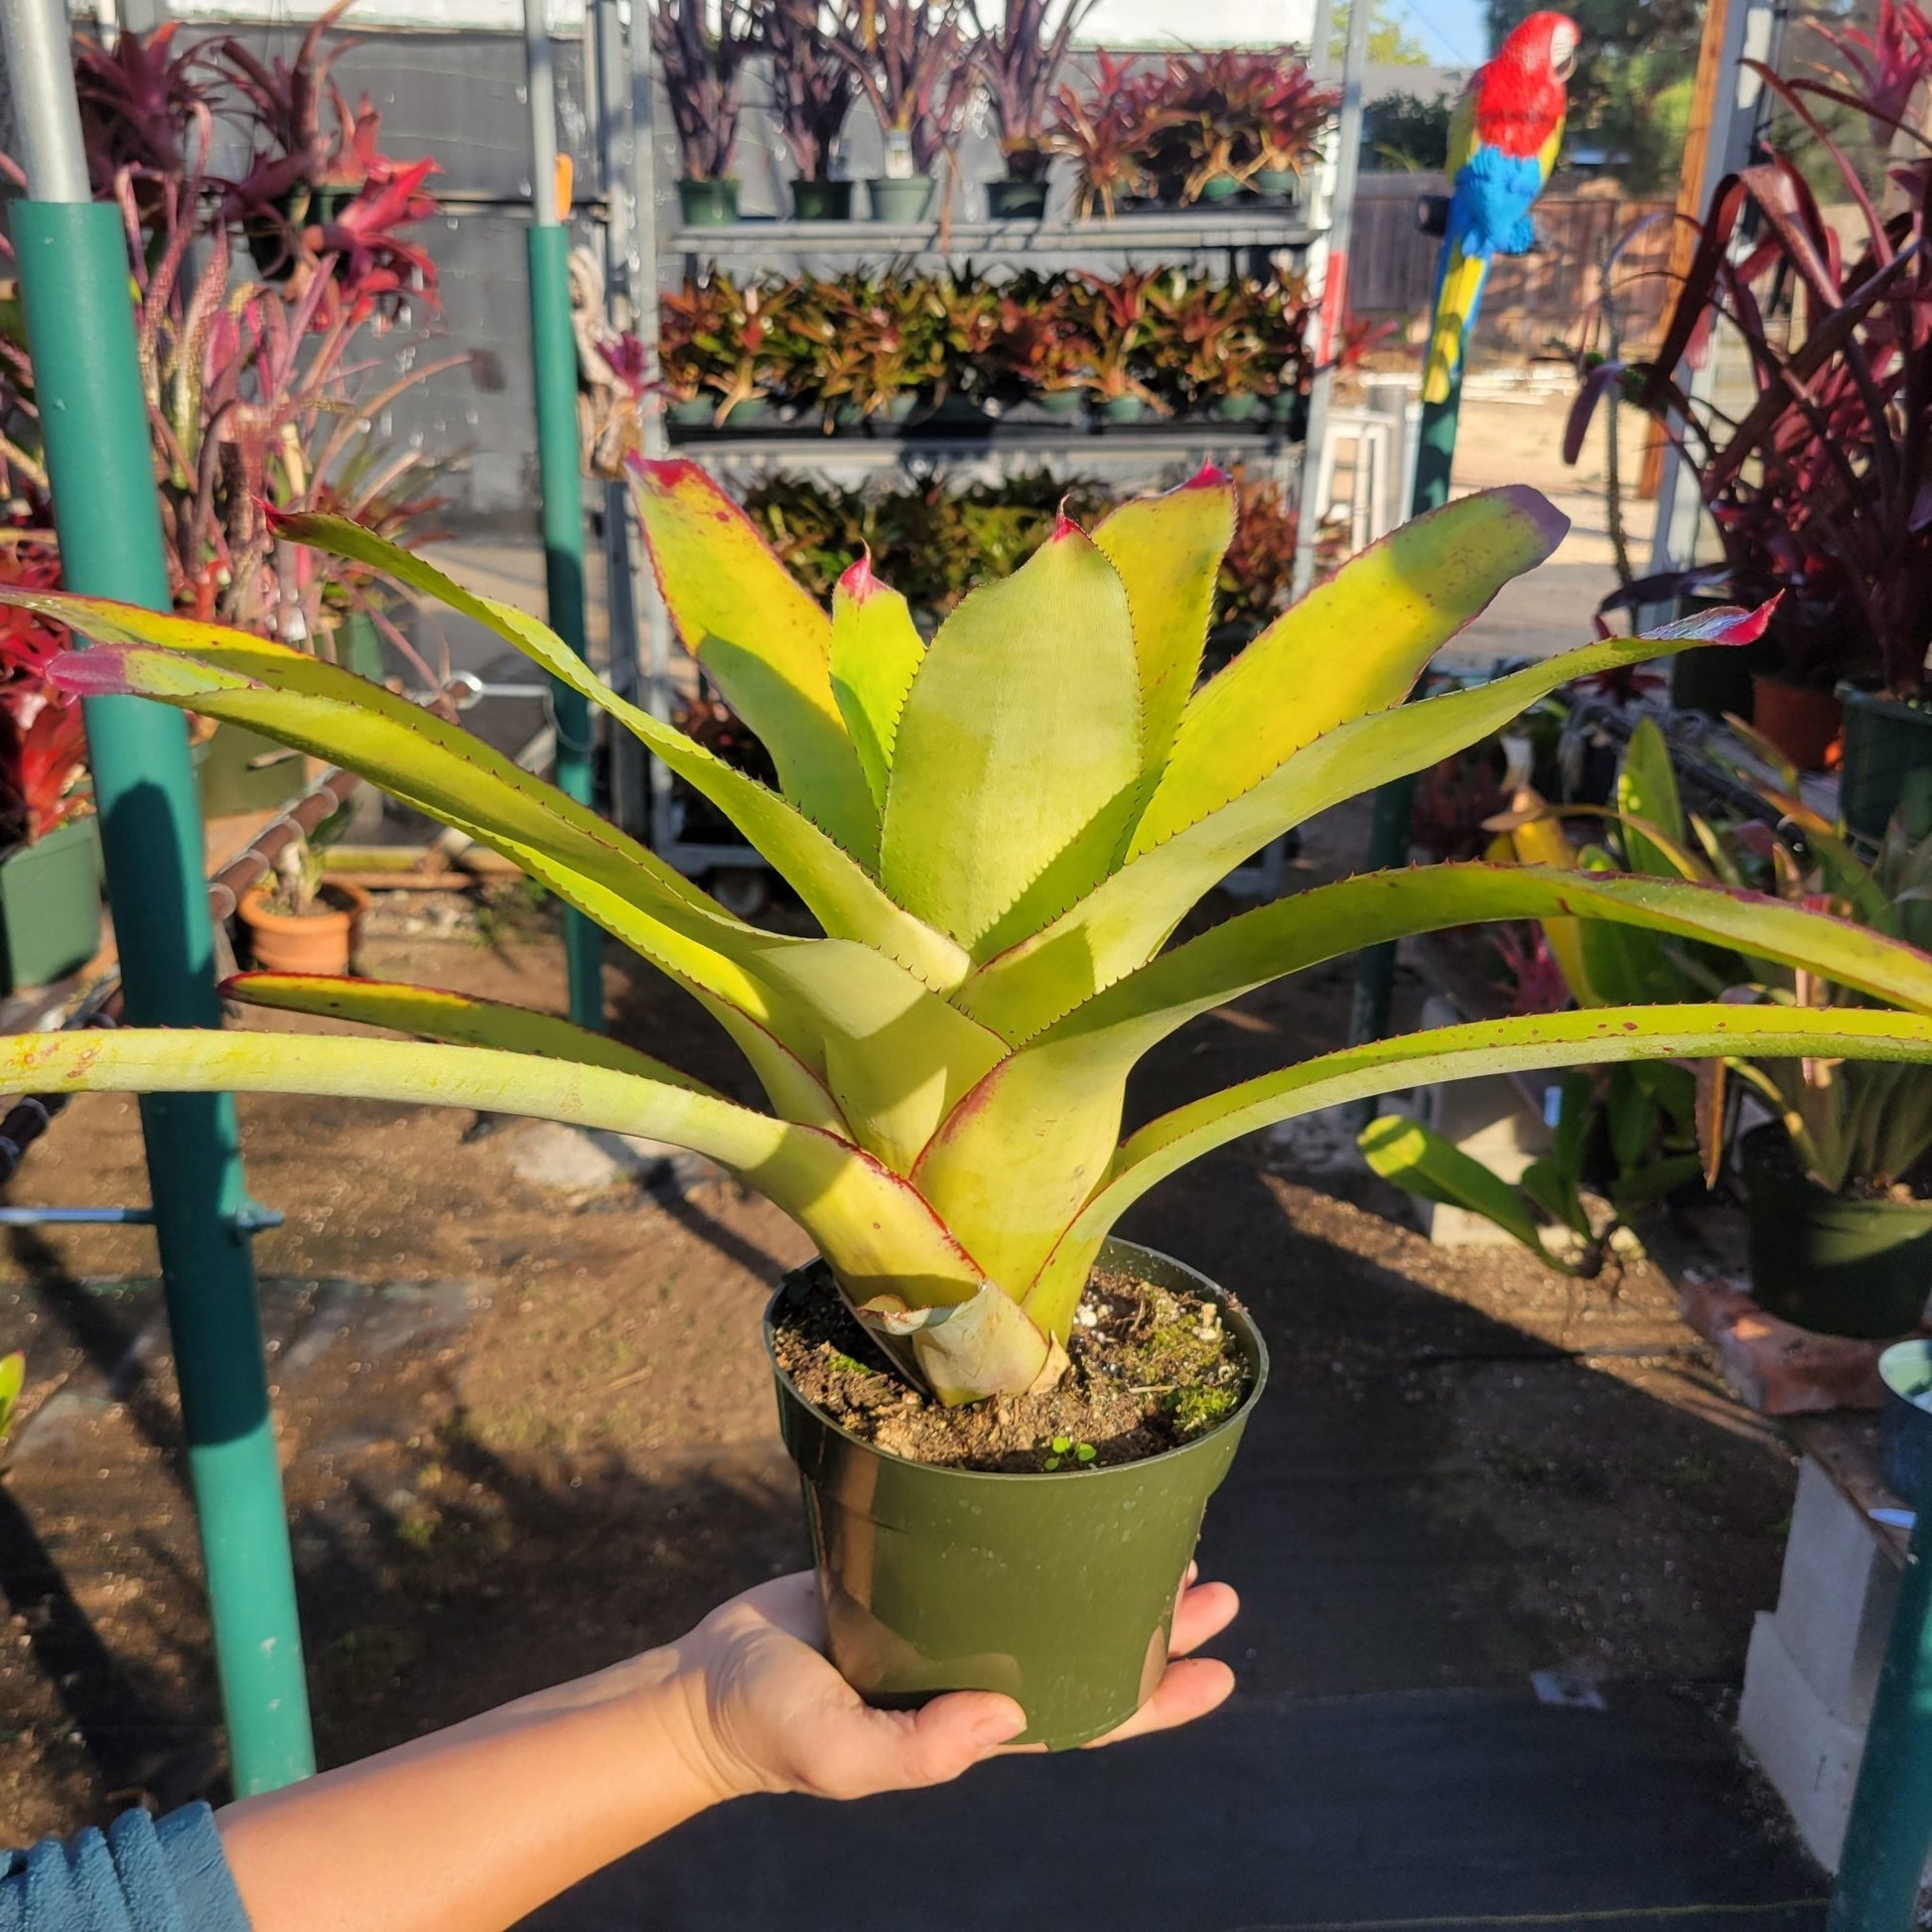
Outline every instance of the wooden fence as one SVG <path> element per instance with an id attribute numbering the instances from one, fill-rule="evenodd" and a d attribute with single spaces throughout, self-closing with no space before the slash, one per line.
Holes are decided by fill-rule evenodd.
<path id="1" fill-rule="evenodd" d="M 1610 182 L 1593 182 L 1545 197 L 1536 207 L 1539 247 L 1529 256 L 1497 259 L 1485 290 L 1477 335 L 1478 345 L 1536 355 L 1601 347 L 1600 290 L 1602 262 L 1627 235 L 1611 276 L 1625 353 L 1654 343 L 1665 308 L 1671 202 L 1628 199 Z M 1432 304 L 1440 241 L 1419 231 L 1415 213 L 1418 197 L 1446 193 L 1442 175 L 1375 172 L 1360 178 L 1350 269 L 1350 307 L 1356 314 L 1419 324 Z"/>

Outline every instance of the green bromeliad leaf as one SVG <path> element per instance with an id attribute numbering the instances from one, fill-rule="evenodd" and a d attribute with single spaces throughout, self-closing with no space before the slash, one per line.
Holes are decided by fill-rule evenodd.
<path id="1" fill-rule="evenodd" d="M 1932 1013 L 1932 958 L 1865 928 L 1758 895 L 1665 880 L 1470 862 L 1372 874 L 1311 889 L 1226 920 L 1157 958 L 1066 1015 L 994 1067 L 949 1116 L 914 1169 L 915 1183 L 1001 1283 L 1030 1282 L 1113 1155 L 1129 1074 L 1143 1055 L 1189 1021 L 1263 985 L 1372 944 L 1468 923 L 1580 915 L 1589 933 L 1675 936 L 1782 962 L 1812 961 L 1838 983 L 1919 1012 Z"/>
<path id="2" fill-rule="evenodd" d="M 882 843 L 881 881 L 890 895 L 915 916 L 975 950 L 995 943 L 1003 925 L 1071 903 L 1111 870 L 1131 822 L 1143 765 L 1139 674 L 1126 591 L 1111 564 L 1078 528 L 1064 522 L 1015 575 L 969 594 L 940 627 L 914 678 L 899 717 Z"/>
<path id="3" fill-rule="evenodd" d="M 1093 531 L 1093 540 L 1117 571 L 1127 591 L 1140 673 L 1145 765 L 1157 779 L 1166 762 L 1197 675 L 1214 607 L 1219 564 L 1234 535 L 1235 505 L 1232 482 L 1215 471 L 1205 470 L 1190 483 L 1164 495 L 1127 502 L 1103 519 Z"/>
<path id="4" fill-rule="evenodd" d="M 600 1066 L 722 1098 L 712 1088 L 677 1069 L 611 1038 L 551 1014 L 439 989 L 333 976 L 257 972 L 234 975 L 222 985 L 223 996 L 251 1006 L 334 1018 L 451 1043 L 472 1044 Z"/>
<path id="5" fill-rule="evenodd" d="M 879 854 L 879 816 L 857 752 L 835 699 L 831 673 L 831 627 L 827 616 L 781 565 L 740 506 L 695 464 L 677 461 L 634 465 L 635 498 L 665 605 L 683 641 L 773 758 L 785 795 L 846 850 L 870 866 Z"/>
<path id="6" fill-rule="evenodd" d="M 841 577 L 834 592 L 830 653 L 832 689 L 859 756 L 878 810 L 884 812 L 900 712 L 925 650 L 904 599 L 872 575 L 868 560 L 862 558 Z"/>
<path id="7" fill-rule="evenodd" d="M 1715 612 L 1642 637 L 1612 639 L 1557 656 L 1487 684 L 1354 720 L 1311 742 L 1242 796 L 1126 864 L 1053 923 L 978 969 L 955 996 L 957 1003 L 1011 1039 L 1024 1040 L 1153 957 L 1188 910 L 1213 886 L 1270 840 L 1323 810 L 1393 778 L 1417 772 L 1488 736 L 1560 684 L 1709 640 L 1746 641 L 1762 629 L 1763 614 Z"/>
<path id="8" fill-rule="evenodd" d="M 1089 1199 L 1028 1297 L 1025 1307 L 1042 1328 L 1063 1334 L 1103 1239 L 1125 1209 L 1161 1179 L 1221 1145 L 1282 1121 L 1406 1086 L 1489 1074 L 1647 1060 L 1854 1056 L 1932 1064 L 1932 1017 L 1878 1011 L 1716 1005 L 1601 1009 L 1477 1023 L 1405 1035 L 1331 1052 L 1232 1088 L 1156 1119 L 1126 1140 L 1116 1157 L 1112 1177 Z"/>
<path id="9" fill-rule="evenodd" d="M 680 776 L 729 817 L 750 843 L 790 883 L 830 933 L 875 945 L 915 972 L 930 986 L 955 984 L 967 968 L 964 952 L 891 903 L 853 854 L 871 863 L 877 852 L 877 818 L 867 793 L 868 828 L 848 845 L 751 777 L 613 691 L 549 627 L 514 608 L 466 590 L 419 557 L 339 517 L 307 515 L 281 517 L 277 527 L 293 539 L 370 565 L 485 625 L 623 725 Z M 690 559 L 671 541 L 678 570 L 691 569 Z M 850 743 L 845 746 L 862 788 L 865 780 Z M 759 578 L 744 589 L 750 598 Z"/>
<path id="10" fill-rule="evenodd" d="M 1296 753 L 1335 728 L 1400 702 L 1436 650 L 1484 610 L 1501 586 L 1544 560 L 1562 539 L 1569 523 L 1535 490 L 1508 487 L 1464 498 L 1413 520 L 1349 562 L 1281 617 L 1187 704 L 1165 773 L 1135 833 L 1132 854 L 1143 854 L 1262 783 Z"/>

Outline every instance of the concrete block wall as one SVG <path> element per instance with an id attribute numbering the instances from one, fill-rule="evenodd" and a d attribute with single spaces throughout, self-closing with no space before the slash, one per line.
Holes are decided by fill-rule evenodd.
<path id="1" fill-rule="evenodd" d="M 1740 1735 L 1785 1803 L 1806 1849 L 1830 1871 L 1838 1864 L 1874 1690 L 1898 1590 L 1899 1569 L 1864 1515 L 1809 1456 L 1802 1465 L 1776 1609 L 1758 1614 L 1749 1646 L 1738 1718 Z"/>

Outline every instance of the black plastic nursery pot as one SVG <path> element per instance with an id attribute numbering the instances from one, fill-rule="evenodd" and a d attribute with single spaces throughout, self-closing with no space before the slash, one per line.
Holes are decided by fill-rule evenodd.
<path id="1" fill-rule="evenodd" d="M 1814 1332 L 1872 1339 L 1900 1336 L 1918 1328 L 1932 1291 L 1932 1203 L 1856 1199 L 1834 1193 L 1791 1170 L 1782 1127 L 1772 1124 L 1752 1130 L 1741 1143 L 1741 1167 L 1747 1197 L 1749 1263 L 1754 1298 L 1770 1312 Z"/>
<path id="2" fill-rule="evenodd" d="M 1039 219 L 1044 216 L 1048 185 L 1043 181 L 1008 178 L 988 183 L 986 189 L 989 219 Z"/>
<path id="3" fill-rule="evenodd" d="M 1932 708 L 1841 684 L 1838 694 L 1845 708 L 1840 812 L 1849 831 L 1873 842 L 1881 839 L 1893 815 L 1902 812 L 1906 836 L 1917 842 L 1932 833 Z"/>
<path id="4" fill-rule="evenodd" d="M 1253 1383 L 1238 1410 L 1209 1434 L 1144 1461 L 1047 1473 L 987 1473 L 912 1462 L 861 1442 L 801 1395 L 774 1362 L 782 1439 L 799 1468 L 835 1665 L 860 1694 L 878 1707 L 910 1709 L 945 1691 L 988 1688 L 1017 1698 L 1031 1721 L 1022 1740 L 1064 1750 L 1088 1741 L 1124 1723 L 1152 1693 L 1166 1666 L 1172 1616 L 1209 1498 L 1225 1476 L 1266 1379 L 1267 1352 L 1254 1322 L 1203 1276 L 1157 1252 L 1114 1239 L 1102 1251 L 1101 1266 L 1215 1299 L 1248 1359 Z M 781 1280 L 765 1318 L 767 1350 L 777 1308 L 816 1280 L 816 1262 Z"/>
<path id="5" fill-rule="evenodd" d="M 687 227 L 731 225 L 739 219 L 740 183 L 736 179 L 702 180 L 680 179 L 677 186 L 682 220 Z"/>
<path id="6" fill-rule="evenodd" d="M 849 181 L 834 181 L 795 179 L 791 185 L 793 218 L 802 221 L 845 221 L 851 218 L 853 184 Z"/>

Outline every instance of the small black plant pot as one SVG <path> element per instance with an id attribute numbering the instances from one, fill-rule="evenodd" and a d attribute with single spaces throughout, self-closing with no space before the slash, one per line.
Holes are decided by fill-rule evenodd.
<path id="1" fill-rule="evenodd" d="M 1932 708 L 1846 685 L 1838 687 L 1845 713 L 1840 807 L 1847 830 L 1873 843 L 1881 839 L 1893 815 L 1902 812 L 1905 832 L 1915 843 L 1932 833 Z"/>
<path id="2" fill-rule="evenodd" d="M 846 221 L 852 217 L 853 184 L 849 181 L 833 181 L 798 179 L 791 184 L 793 217 L 800 221 Z"/>
<path id="3" fill-rule="evenodd" d="M 986 1473 L 911 1462 L 862 1443 L 802 1396 L 775 1364 L 781 1435 L 800 1472 L 834 1662 L 849 1683 L 876 1707 L 910 1709 L 947 1690 L 989 1689 L 1015 1697 L 1031 1720 L 1023 1740 L 1069 1749 L 1113 1729 L 1141 1707 L 1165 1670 L 1172 1615 L 1209 1498 L 1224 1477 L 1266 1379 L 1267 1351 L 1251 1319 L 1206 1279 L 1157 1252 L 1114 1239 L 1102 1251 L 1101 1266 L 1214 1298 L 1249 1360 L 1253 1385 L 1235 1415 L 1199 1439 L 1143 1461 L 1052 1473 Z M 804 1292 L 824 1264 L 815 1262 L 783 1279 L 766 1313 L 765 1342 L 771 1349 L 773 1313 L 788 1296 Z"/>
<path id="4" fill-rule="evenodd" d="M 1932 1203 L 1858 1199 L 1833 1193 L 1797 1172 L 1782 1126 L 1772 1123 L 1755 1129 L 1743 1138 L 1740 1163 L 1747 1198 L 1749 1264 L 1754 1298 L 1770 1312 L 1814 1332 L 1871 1339 L 1903 1336 L 1919 1326 L 1932 1289 Z"/>
<path id="5" fill-rule="evenodd" d="M 987 183 L 987 203 L 989 219 L 1038 220 L 1044 216 L 1048 185 L 1043 181 L 1030 181 L 1009 178 Z"/>

